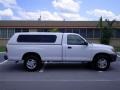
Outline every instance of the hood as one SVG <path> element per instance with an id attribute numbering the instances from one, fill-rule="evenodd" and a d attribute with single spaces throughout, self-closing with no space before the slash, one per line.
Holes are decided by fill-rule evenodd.
<path id="1" fill-rule="evenodd" d="M 113 49 L 113 47 L 109 45 L 100 44 L 96 44 L 92 43 L 91 45 L 97 48 L 107 48 L 105 49 L 109 48 L 107 49 Z"/>

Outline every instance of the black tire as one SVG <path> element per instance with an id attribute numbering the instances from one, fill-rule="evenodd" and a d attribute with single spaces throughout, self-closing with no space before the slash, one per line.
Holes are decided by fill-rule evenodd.
<path id="1" fill-rule="evenodd" d="M 96 70 L 102 71 L 106 71 L 110 66 L 110 61 L 108 56 L 104 55 L 99 55 L 95 56 L 93 61 L 92 64 L 93 68 Z"/>
<path id="2" fill-rule="evenodd" d="M 43 65 L 43 63 L 41 62 L 40 58 L 36 56 L 31 55 L 27 56 L 24 58 L 24 68 L 25 68 L 25 70 L 30 71 L 30 72 L 32 71 L 33 72 L 33 71 L 37 71 L 41 69 Z M 34 63 L 33 68 L 32 68 L 32 65 L 29 64 L 30 62 L 32 62 L 32 64 Z M 31 68 L 30 68 L 31 67 Z"/>

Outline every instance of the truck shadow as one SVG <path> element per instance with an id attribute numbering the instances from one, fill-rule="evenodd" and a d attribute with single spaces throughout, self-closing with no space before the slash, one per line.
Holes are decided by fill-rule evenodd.
<path id="1" fill-rule="evenodd" d="M 82 63 L 68 64 L 59 64 L 53 63 L 55 64 L 45 64 L 42 69 L 44 71 L 60 71 L 58 70 L 63 71 L 67 70 L 65 71 L 70 70 L 68 71 L 72 70 L 70 71 L 75 70 L 92 70 L 92 69 L 89 64 L 83 64 L 85 63 L 80 64 Z M 23 64 L 9 63 L 5 63 L 7 64 L 0 65 L 0 72 L 26 72 L 23 66 Z"/>
<path id="2" fill-rule="evenodd" d="M 55 64 L 49 64 L 45 65 L 44 69 L 45 71 L 48 70 L 92 70 L 91 66 L 89 65 L 91 64 L 83 63 L 75 63 L 65 64 L 67 63 L 63 64 L 58 63 L 60 64 L 53 63 Z"/>
<path id="3" fill-rule="evenodd" d="M 90 64 L 86 63 L 75 63 L 65 64 L 67 63 L 63 64 L 58 63 L 60 64 L 56 63 L 53 63 L 55 64 L 45 64 L 42 69 L 43 72 L 46 71 L 44 72 L 49 71 L 95 71 L 91 66 Z M 28 72 L 26 71 L 25 70 L 23 66 L 23 64 L 19 64 L 11 63 L 10 64 L 8 63 L 6 64 L 0 65 L 0 72 Z M 109 68 L 111 69 L 107 70 L 110 71 L 112 70 L 112 71 L 116 69 L 117 68 L 114 68 L 113 66 Z"/>

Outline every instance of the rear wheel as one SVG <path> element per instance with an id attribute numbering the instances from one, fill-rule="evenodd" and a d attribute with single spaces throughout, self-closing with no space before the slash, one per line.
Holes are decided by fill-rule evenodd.
<path id="1" fill-rule="evenodd" d="M 35 56 L 29 55 L 30 56 L 26 56 L 24 59 L 24 68 L 28 71 L 36 71 L 41 69 L 43 65 L 43 64 L 40 59 L 40 58 Z"/>
<path id="2" fill-rule="evenodd" d="M 97 55 L 94 59 L 92 63 L 94 68 L 97 70 L 99 70 L 104 71 L 108 69 L 110 65 L 110 61 L 108 56 L 104 55 Z"/>

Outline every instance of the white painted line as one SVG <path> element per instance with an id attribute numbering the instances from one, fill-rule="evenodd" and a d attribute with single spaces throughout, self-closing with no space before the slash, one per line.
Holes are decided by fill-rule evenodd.
<path id="1" fill-rule="evenodd" d="M 118 55 L 116 56 L 120 58 L 120 55 Z"/>
<path id="2" fill-rule="evenodd" d="M 46 82 L 87 82 L 85 81 L 90 82 L 105 82 L 116 81 L 120 81 L 120 80 L 41 80 L 39 81 Z"/>
<path id="3" fill-rule="evenodd" d="M 42 68 L 39 72 L 42 73 L 40 72 L 44 72 L 45 67 L 47 63 L 48 62 L 45 62 Z"/>
<path id="4" fill-rule="evenodd" d="M 100 72 L 104 72 L 102 71 L 97 71 Z"/>
<path id="5" fill-rule="evenodd" d="M 101 80 L 101 79 L 98 79 L 98 80 L 37 80 L 37 81 L 39 81 L 39 82 L 68 82 L 69 83 L 69 82 L 120 82 L 120 80 Z M 4 80 L 4 81 L 14 81 L 14 80 Z M 29 80 L 25 80 L 25 81 L 34 81 L 34 80 L 30 80 L 30 79 Z M 24 80 L 15 80 L 15 81 L 24 81 Z M 36 80 L 35 81 L 36 81 Z"/>
<path id="6" fill-rule="evenodd" d="M 0 64 L 1 65 L 7 62 L 9 60 L 6 60 L 2 62 Z"/>
<path id="7" fill-rule="evenodd" d="M 38 71 L 41 73 L 45 71 L 43 70 Z"/>

